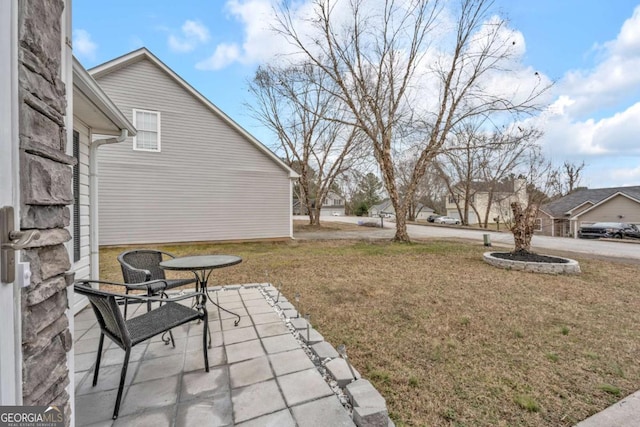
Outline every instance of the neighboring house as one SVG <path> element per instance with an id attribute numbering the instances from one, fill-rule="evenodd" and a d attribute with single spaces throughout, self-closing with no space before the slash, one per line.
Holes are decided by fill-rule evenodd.
<path id="1" fill-rule="evenodd" d="M 73 126 L 72 143 L 68 144 L 67 152 L 78 161 L 73 168 L 73 203 L 70 223 L 71 241 L 66 245 L 71 256 L 72 270 L 75 274 L 75 279 L 99 278 L 98 233 L 98 148 L 107 144 L 121 143 L 129 136 L 136 136 L 136 130 L 78 61 L 74 57 L 73 62 Z M 71 303 L 75 314 L 88 304 L 87 297 L 76 295 Z M 103 136 L 98 139 L 94 137 L 98 134 Z"/>
<path id="2" fill-rule="evenodd" d="M 369 217 L 390 216 L 395 217 L 395 210 L 390 200 L 391 199 L 386 199 L 381 202 L 375 205 L 370 208 L 368 213 Z M 416 208 L 416 216 L 415 220 L 420 221 L 425 220 L 434 213 L 434 210 L 418 202 L 418 206 Z"/>
<path id="3" fill-rule="evenodd" d="M 490 202 L 489 217 L 489 222 L 495 222 L 497 217 L 501 223 L 510 222 L 512 217 L 511 202 L 518 201 L 524 204 L 527 202 L 526 180 L 517 178 L 503 183 L 472 182 L 470 187 L 472 192 L 469 196 L 470 200 L 468 224 L 479 224 L 483 222 Z M 457 207 L 459 206 L 462 211 L 464 208 L 465 192 L 462 185 L 455 186 L 454 195 L 449 194 L 446 199 L 446 215 L 458 219 L 462 219 Z"/>
<path id="4" fill-rule="evenodd" d="M 321 213 L 321 217 L 326 216 L 332 216 L 336 215 L 343 216 L 345 215 L 345 200 L 341 196 L 334 192 L 330 191 L 325 198 L 322 206 Z"/>
<path id="5" fill-rule="evenodd" d="M 345 216 L 345 201 L 341 196 L 333 192 L 329 192 L 323 203 L 320 216 L 322 217 L 327 216 Z M 292 211 L 294 215 L 308 215 L 308 208 L 297 199 L 293 199 Z M 311 200 L 312 207 L 315 207 L 315 200 Z"/>
<path id="6" fill-rule="evenodd" d="M 136 137 L 127 139 L 124 143 L 105 147 L 100 151 L 100 245 L 147 244 L 179 242 L 272 239 L 287 239 L 292 237 L 292 181 L 298 175 L 280 159 L 146 49 L 142 48 L 91 69 L 90 73 L 139 131 Z"/>
<path id="7" fill-rule="evenodd" d="M 370 207 L 368 212 L 369 217 L 390 216 L 395 216 L 395 211 L 391 202 L 390 199 L 386 199 L 381 202 Z"/>
<path id="8" fill-rule="evenodd" d="M 541 207 L 536 222 L 536 233 L 544 235 L 564 237 L 577 237 L 577 232 L 582 225 L 589 225 L 598 222 L 622 222 L 636 224 L 640 224 L 640 186 L 603 188 L 595 189 L 580 189 Z"/>

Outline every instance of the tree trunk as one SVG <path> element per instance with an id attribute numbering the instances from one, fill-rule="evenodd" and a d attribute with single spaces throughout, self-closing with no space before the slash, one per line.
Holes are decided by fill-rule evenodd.
<path id="1" fill-rule="evenodd" d="M 320 212 L 321 208 L 316 208 L 314 217 L 311 220 L 311 224 L 316 226 L 320 226 Z"/>
<path id="2" fill-rule="evenodd" d="M 514 223 L 511 228 L 514 238 L 515 248 L 514 252 L 523 251 L 530 252 L 530 247 L 534 229 L 536 212 L 529 206 L 523 210 L 520 202 L 513 202 L 511 205 L 514 219 Z"/>
<path id="3" fill-rule="evenodd" d="M 406 215 L 404 210 L 396 210 L 396 233 L 393 239 L 393 241 L 406 243 L 410 243 L 410 238 L 407 231 L 406 222 Z"/>

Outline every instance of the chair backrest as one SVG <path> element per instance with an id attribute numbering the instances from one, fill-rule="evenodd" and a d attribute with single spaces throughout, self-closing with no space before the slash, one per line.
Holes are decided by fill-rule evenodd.
<path id="1" fill-rule="evenodd" d="M 140 283 L 153 280 L 162 280 L 166 279 L 164 271 L 159 267 L 159 263 L 163 260 L 163 255 L 173 258 L 173 255 L 161 251 L 144 249 L 140 250 L 134 250 L 123 252 L 118 257 L 121 266 L 123 277 L 125 283 Z M 145 270 L 149 272 L 149 276 L 148 274 L 139 270 Z"/>
<path id="2" fill-rule="evenodd" d="M 124 347 L 131 345 L 130 334 L 126 327 L 125 321 L 116 299 L 124 295 L 100 290 L 92 288 L 89 282 L 78 281 L 74 283 L 74 292 L 87 296 L 90 302 L 102 331 L 109 336 L 120 345 Z"/>

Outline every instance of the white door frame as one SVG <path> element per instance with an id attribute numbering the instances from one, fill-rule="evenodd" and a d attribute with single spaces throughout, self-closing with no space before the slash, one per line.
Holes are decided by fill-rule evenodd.
<path id="1" fill-rule="evenodd" d="M 18 0 L 1 0 L 0 8 L 0 91 L 3 95 L 0 99 L 0 206 L 14 206 L 15 223 L 19 225 L 19 173 L 18 152 L 19 148 L 18 129 L 18 54 Z M 22 405 L 22 368 L 20 291 L 15 283 L 0 283 L 0 405 Z M 19 253 L 15 257 L 19 260 Z"/>

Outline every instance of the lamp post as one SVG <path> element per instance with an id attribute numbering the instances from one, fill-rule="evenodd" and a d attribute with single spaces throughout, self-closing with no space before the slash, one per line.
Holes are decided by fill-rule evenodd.
<path id="1" fill-rule="evenodd" d="M 342 344 L 338 346 L 336 350 L 345 361 L 355 381 L 357 378 L 353 369 L 348 359 L 348 357 L 346 351 L 346 344 Z"/>
<path id="2" fill-rule="evenodd" d="M 304 316 L 307 323 L 307 328 L 306 326 L 307 334 L 307 344 L 310 340 L 310 321 L 311 315 L 308 313 Z"/>
<path id="3" fill-rule="evenodd" d="M 279 282 L 277 289 L 278 289 L 277 297 L 275 302 L 278 303 L 279 301 L 279 297 L 280 297 L 283 285 L 282 282 Z"/>
<path id="4" fill-rule="evenodd" d="M 299 304 L 300 298 L 300 294 L 301 293 L 297 292 L 294 294 L 294 298 L 296 302 L 297 317 L 299 318 L 300 316 L 300 308 Z"/>

